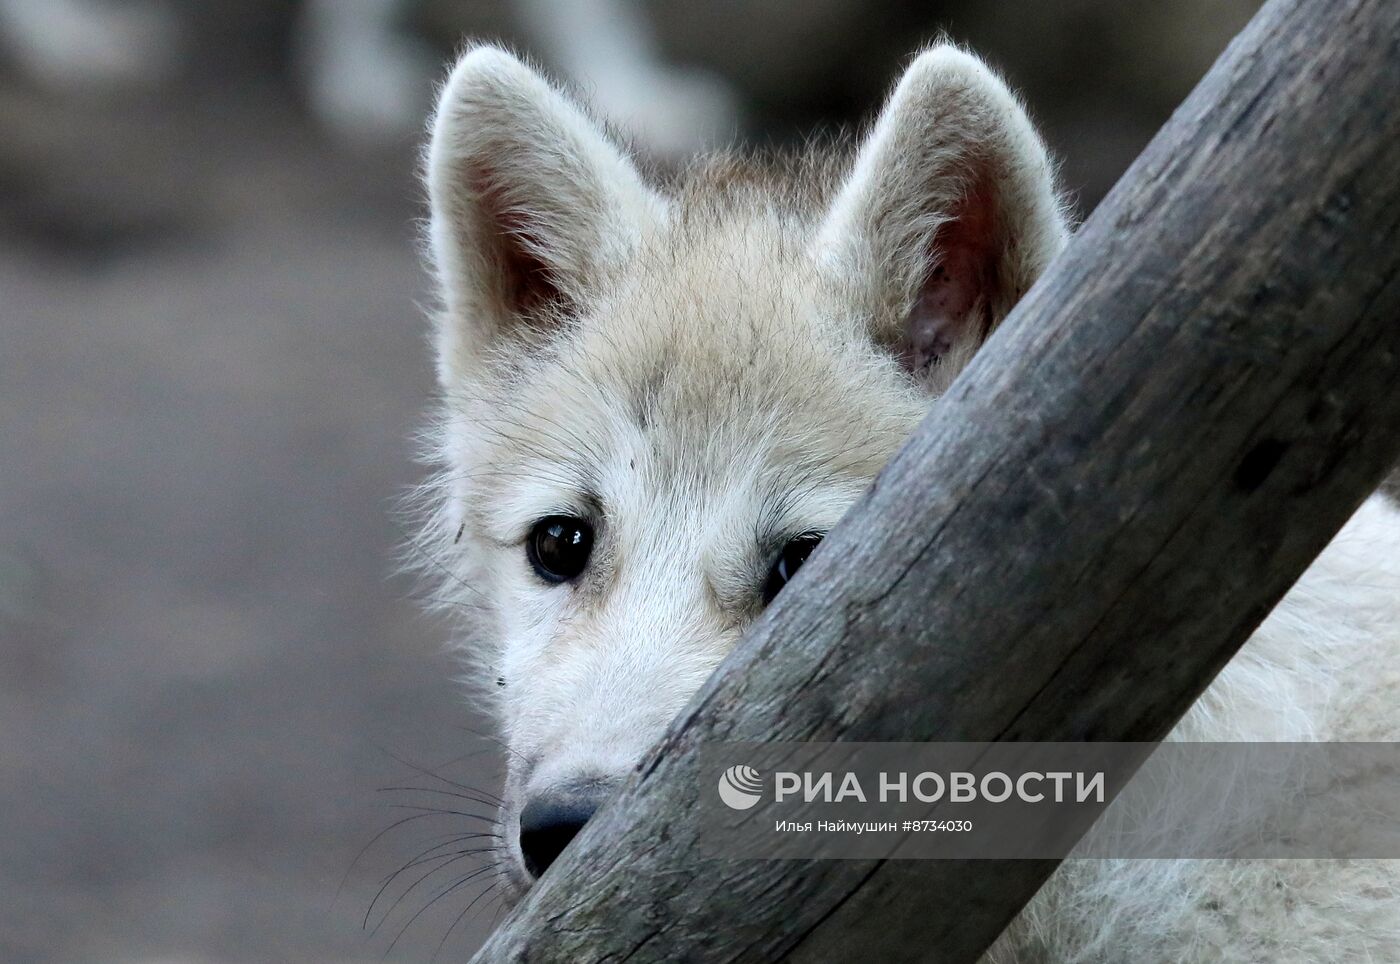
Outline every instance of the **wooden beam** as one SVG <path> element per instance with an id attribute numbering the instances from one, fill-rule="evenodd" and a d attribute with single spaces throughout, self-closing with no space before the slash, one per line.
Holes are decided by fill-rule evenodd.
<path id="1" fill-rule="evenodd" d="M 1272 0 L 1229 49 L 863 498 L 710 681 L 617 798 L 597 815 L 481 951 L 481 961 L 862 960 L 974 961 L 1054 869 L 1054 862 L 704 861 L 694 805 L 715 783 L 693 767 L 701 743 L 734 740 L 1160 740 L 1400 455 L 1400 5 L 1389 0 Z"/>

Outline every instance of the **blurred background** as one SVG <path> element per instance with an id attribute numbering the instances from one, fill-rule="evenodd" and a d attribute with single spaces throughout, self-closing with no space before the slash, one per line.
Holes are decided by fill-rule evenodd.
<path id="1" fill-rule="evenodd" d="M 421 305 L 430 296 L 415 255 L 416 153 L 433 83 L 465 35 L 503 39 L 577 85 L 663 165 L 700 148 L 739 142 L 781 147 L 867 119 L 913 50 L 943 32 L 978 49 L 1021 90 L 1057 156 L 1081 214 L 1088 213 L 1255 9 L 1255 0 L 1175 0 L 1171 3 L 1011 0 L 711 0 L 0 0 L 0 780 L 0 961 L 323 961 L 460 959 L 474 948 L 498 912 L 485 875 L 429 903 L 475 867 L 471 856 L 416 884 L 428 863 L 397 877 L 366 916 L 384 880 L 446 834 L 486 829 L 483 804 L 407 788 L 495 790 L 501 757 L 442 649 L 446 628 L 421 614 L 413 583 L 393 574 L 406 534 L 392 507 L 419 475 L 412 439 L 433 392 Z M 450 803 L 461 809 L 386 828 Z"/>

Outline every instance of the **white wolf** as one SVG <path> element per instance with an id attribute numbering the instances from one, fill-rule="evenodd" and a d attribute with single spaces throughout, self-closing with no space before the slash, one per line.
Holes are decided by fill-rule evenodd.
<path id="1" fill-rule="evenodd" d="M 442 407 L 434 453 L 440 469 L 429 539 L 448 572 L 444 590 L 474 612 L 468 635 L 511 751 L 502 822 L 513 894 L 522 893 L 636 762 L 905 439 L 967 359 L 1067 241 L 1069 230 L 1044 146 L 1009 89 L 973 55 L 945 44 L 915 58 L 852 162 L 817 158 L 779 170 L 726 158 L 701 163 L 667 189 L 651 182 L 579 106 L 510 54 L 482 45 L 464 54 L 441 93 L 425 168 L 431 209 L 429 244 L 443 302 L 436 327 Z M 991 952 L 1001 961 L 1400 960 L 1399 866 L 1385 862 L 1068 861 Z M 1353 519 L 1182 722 L 1176 736 L 1212 740 L 1394 740 L 1400 727 L 1400 513 L 1376 496 Z"/>

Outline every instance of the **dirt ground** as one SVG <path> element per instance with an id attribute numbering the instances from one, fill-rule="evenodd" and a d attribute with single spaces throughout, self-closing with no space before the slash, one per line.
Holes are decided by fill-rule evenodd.
<path id="1" fill-rule="evenodd" d="M 411 806 L 451 799 L 375 788 L 433 782 L 394 757 L 491 789 L 496 759 L 452 681 L 441 628 L 418 614 L 411 582 L 392 575 L 402 533 L 389 510 L 416 476 L 411 439 L 432 387 L 419 302 L 427 295 L 414 256 L 416 201 L 411 150 L 353 159 L 331 150 L 269 98 L 222 102 L 214 91 L 192 111 L 68 111 L 58 124 L 42 103 L 15 95 L 0 99 L 0 124 L 12 138 L 0 161 L 0 788 L 0 961 L 380 960 L 402 924 L 440 889 L 423 883 L 372 937 L 360 925 L 381 878 L 440 836 L 474 822 L 462 816 L 416 820 L 384 836 L 351 869 L 358 850 Z M 429 958 L 465 901 L 443 900 L 409 927 L 390 957 Z M 473 948 L 495 909 L 486 900 L 455 930 L 443 953 L 455 957 Z"/>

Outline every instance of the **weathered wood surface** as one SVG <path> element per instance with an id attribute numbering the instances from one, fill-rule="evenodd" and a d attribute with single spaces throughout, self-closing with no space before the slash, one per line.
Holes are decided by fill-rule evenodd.
<path id="1" fill-rule="evenodd" d="M 696 781 L 688 768 L 700 743 L 729 740 L 1156 740 L 1163 736 L 1400 454 L 1400 5 L 1390 0 L 1273 0 L 1238 38 L 868 493 L 718 672 L 616 800 L 603 809 L 482 950 L 480 960 L 538 962 L 811 959 L 973 961 L 1054 868 L 1054 862 L 701 861 L 693 806 L 714 780 Z"/>

